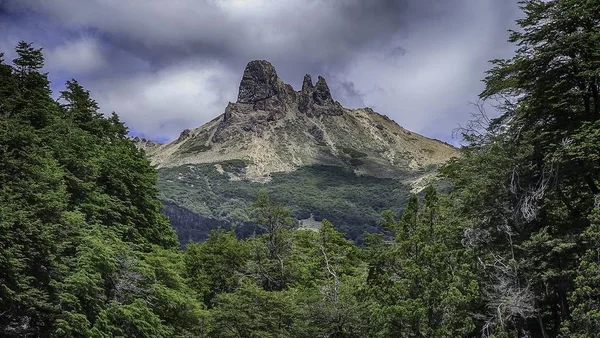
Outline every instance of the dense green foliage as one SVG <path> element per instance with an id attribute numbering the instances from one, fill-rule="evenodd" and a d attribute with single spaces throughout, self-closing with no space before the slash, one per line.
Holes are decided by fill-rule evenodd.
<path id="1" fill-rule="evenodd" d="M 384 256 L 402 264 L 410 264 L 412 273 L 422 261 L 433 262 L 446 242 L 431 241 L 432 255 L 413 257 L 401 255 L 407 239 L 416 246 L 420 238 L 398 232 L 396 241 L 378 243 L 376 250 L 362 251 L 325 219 L 318 231 L 295 229 L 294 212 L 279 202 L 294 193 L 294 184 L 305 182 L 275 177 L 274 181 L 289 188 L 280 193 L 270 188 L 273 197 L 255 187 L 222 188 L 220 193 L 231 198 L 237 195 L 255 201 L 241 209 L 253 226 L 248 238 L 242 240 L 231 231 L 214 230 L 203 243 L 192 243 L 183 251 L 179 249 L 174 233 L 162 213 L 156 185 L 157 175 L 144 156 L 126 136 L 127 130 L 114 114 L 108 118 L 99 113 L 97 105 L 76 81 L 68 81 L 58 101 L 52 99 L 47 76 L 40 72 L 43 61 L 42 51 L 22 42 L 17 49 L 19 56 L 12 66 L 1 63 L 0 202 L 2 239 L 0 246 L 0 336 L 12 337 L 363 337 L 430 332 L 472 332 L 471 324 L 461 329 L 471 297 L 471 288 L 465 289 L 449 278 L 447 266 L 434 265 L 426 273 L 437 286 L 457 288 L 450 299 L 439 293 L 423 297 L 419 293 L 403 294 L 407 287 L 420 284 L 421 273 L 395 276 L 391 288 L 383 290 L 378 283 L 393 275 L 399 266 L 388 264 L 375 270 L 369 268 Z M 327 168 L 321 168 L 327 175 L 306 175 L 305 193 L 321 197 L 324 211 L 335 210 L 335 194 L 356 200 L 355 206 L 338 207 L 338 212 L 357 216 L 365 209 L 373 218 L 375 212 L 367 206 L 356 210 L 368 194 L 383 207 L 404 202 L 394 192 L 397 186 L 371 178 L 358 178 L 349 172 L 335 173 Z M 420 215 L 411 232 L 422 234 L 423 226 L 433 227 L 441 235 L 447 228 L 438 216 L 435 190 L 429 190 L 424 208 L 419 208 L 414 197 L 411 212 Z M 431 322 L 399 329 L 384 324 L 389 320 L 388 306 L 402 313 L 432 312 Z M 214 177 L 204 180 L 217 188 L 223 181 L 219 174 L 210 172 Z M 226 163 L 228 171 L 242 170 L 243 163 Z M 441 304 L 451 304 L 459 317 L 440 309 Z M 457 254 L 448 256 L 453 260 L 470 259 L 455 247 Z M 358 182 L 354 189 L 342 181 L 351 177 Z M 444 270 L 443 279 L 432 278 L 438 268 Z M 323 190 L 321 180 L 327 179 L 334 184 Z M 390 219 L 387 225 L 395 234 L 398 230 Z M 402 304 L 390 304 L 389 299 L 404 299 Z M 473 264 L 469 260 L 461 271 L 468 271 Z"/>
<path id="2" fill-rule="evenodd" d="M 158 175 L 126 136 L 127 131 L 116 115 L 103 117 L 88 92 L 72 79 L 58 101 L 52 99 L 46 74 L 39 73 L 43 63 L 42 52 L 23 42 L 17 46 L 18 57 L 11 66 L 0 61 L 0 333 L 2 337 L 400 337 L 553 337 L 599 337 L 600 327 L 600 88 L 600 2 L 596 0 L 523 0 L 524 19 L 518 22 L 522 30 L 511 34 L 511 40 L 520 47 L 510 60 L 496 60 L 485 81 L 484 100 L 494 100 L 501 116 L 490 120 L 483 112 L 461 132 L 466 143 L 461 156 L 444 167 L 442 173 L 453 186 L 450 194 L 441 194 L 431 185 L 420 195 L 403 196 L 404 187 L 322 168 L 329 182 L 326 186 L 309 167 L 293 178 L 274 175 L 271 185 L 233 184 L 210 166 L 179 167 L 165 172 L 164 179 L 179 182 L 162 196 L 169 196 L 166 213 L 190 223 L 204 221 L 195 212 L 204 212 L 221 221 L 232 215 L 249 223 L 243 238 L 233 230 L 213 229 L 202 243 L 190 243 L 182 251 L 162 212 L 155 185 Z M 293 217 L 321 209 L 319 217 L 344 222 L 355 218 L 359 225 L 385 208 L 380 226 L 388 231 L 364 235 L 359 247 L 325 219 L 318 229 L 298 230 Z M 228 174 L 244 168 L 243 162 L 223 163 Z M 186 185 L 196 185 L 199 196 L 184 193 Z M 180 211 L 173 201 L 191 209 Z M 288 201 L 300 201 L 287 208 Z"/>
<path id="3" fill-rule="evenodd" d="M 483 113 L 462 132 L 468 145 L 462 149 L 463 157 L 446 167 L 446 174 L 454 183 L 453 198 L 456 204 L 456 213 L 470 220 L 465 231 L 464 243 L 475 251 L 480 264 L 478 276 L 483 292 L 483 301 L 488 309 L 484 315 L 483 334 L 498 337 L 598 337 L 600 303 L 597 279 L 597 215 L 600 199 L 600 191 L 597 186 L 600 172 L 599 150 L 600 140 L 600 2 L 593 0 L 529 0 L 520 2 L 525 15 L 519 22 L 520 30 L 511 33 L 510 41 L 518 46 L 514 58 L 495 61 L 485 80 L 486 88 L 480 97 L 496 104 L 501 116 L 490 120 Z"/>
<path id="4" fill-rule="evenodd" d="M 229 175 L 244 170 L 245 163 L 239 160 L 220 164 L 225 173 L 221 174 L 216 169 L 214 164 L 203 164 L 159 169 L 159 183 L 160 197 L 168 206 L 172 223 L 184 244 L 190 239 L 197 241 L 205 239 L 211 229 L 236 225 L 238 235 L 247 236 L 251 234 L 254 227 L 249 209 L 261 189 L 265 189 L 272 198 L 284 204 L 292 210 L 294 218 L 301 220 L 312 218 L 318 222 L 326 218 L 351 239 L 360 242 L 365 231 L 371 233 L 380 231 L 379 221 L 383 210 L 391 210 L 398 215 L 408 200 L 410 187 L 398 180 L 355 175 L 351 170 L 338 167 L 326 166 L 307 166 L 290 173 L 273 173 L 271 181 L 266 184 L 244 180 L 231 182 Z"/>
<path id="5" fill-rule="evenodd" d="M 179 277 L 183 267 L 175 236 L 167 220 L 161 213 L 155 183 L 157 176 L 142 153 L 126 137 L 127 130 L 114 114 L 107 118 L 97 112 L 98 106 L 76 81 L 68 81 L 58 102 L 52 99 L 46 75 L 39 72 L 43 65 L 43 56 L 40 50 L 22 41 L 16 48 L 17 56 L 11 67 L 0 58 L 0 337 L 58 336 L 65 337 L 146 336 L 168 336 L 194 334 L 201 304 L 188 297 L 193 292 Z"/>

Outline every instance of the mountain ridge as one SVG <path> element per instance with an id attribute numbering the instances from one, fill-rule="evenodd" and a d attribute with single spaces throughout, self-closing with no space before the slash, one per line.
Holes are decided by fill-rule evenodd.
<path id="1" fill-rule="evenodd" d="M 272 173 L 293 171 L 302 166 L 320 164 L 350 168 L 358 175 L 392 178 L 406 178 L 407 174 L 417 180 L 422 177 L 418 173 L 436 167 L 457 155 L 457 149 L 446 143 L 408 131 L 386 116 L 377 113 L 370 108 L 348 109 L 333 99 L 325 79 L 319 76 L 314 86 L 310 74 L 304 77 L 302 89 L 298 91 L 278 77 L 275 68 L 265 59 L 248 62 L 240 83 L 237 102 L 228 104 L 223 113 L 198 128 L 184 130 L 176 140 L 162 144 L 142 139 L 138 140 L 138 146 L 145 149 L 153 165 L 159 168 L 237 160 L 245 161 L 247 166 L 243 173 L 232 179 L 247 179 L 258 182 L 268 182 Z"/>
<path id="2" fill-rule="evenodd" d="M 301 90 L 297 91 L 278 77 L 275 68 L 264 59 L 249 62 L 240 81 L 237 101 L 229 103 L 223 113 L 199 127 L 182 131 L 177 139 L 163 144 L 145 139 L 133 138 L 138 147 L 143 149 L 159 173 L 158 186 L 165 213 L 176 230 L 182 245 L 190 241 L 203 241 L 214 228 L 234 228 L 239 237 L 246 237 L 255 231 L 251 206 L 261 190 L 266 190 L 269 195 L 290 208 L 298 226 L 310 229 L 324 219 L 329 220 L 350 239 L 360 242 L 366 232 L 380 232 L 381 211 L 390 210 L 399 215 L 407 203 L 410 193 L 420 193 L 429 183 L 445 189 L 444 184 L 437 179 L 437 168 L 451 158 L 459 155 L 457 149 L 446 143 L 407 130 L 388 117 L 375 112 L 370 108 L 348 109 L 333 99 L 325 78 L 319 76 L 314 84 L 310 75 L 304 76 Z"/>

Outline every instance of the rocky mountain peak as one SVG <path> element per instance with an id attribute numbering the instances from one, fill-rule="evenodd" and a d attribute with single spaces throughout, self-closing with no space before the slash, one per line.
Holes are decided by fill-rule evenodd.
<path id="1" fill-rule="evenodd" d="M 315 103 L 319 105 L 326 105 L 333 104 L 334 102 L 331 95 L 330 90 L 324 78 L 318 75 L 318 80 L 316 84 L 315 89 L 313 96 Z"/>
<path id="2" fill-rule="evenodd" d="M 311 76 L 308 74 L 307 73 L 304 77 L 302 86 L 301 93 L 305 93 L 312 92 L 312 91 L 314 87 L 313 85 Z"/>
<path id="3" fill-rule="evenodd" d="M 233 160 L 243 160 L 247 166 L 237 179 L 268 180 L 270 173 L 292 171 L 302 166 L 311 165 L 339 166 L 352 169 L 356 174 L 380 177 L 404 177 L 409 173 L 421 173 L 427 166 L 444 162 L 455 154 L 456 150 L 450 146 L 407 131 L 388 118 L 368 109 L 347 109 L 332 98 L 331 91 L 324 77 L 318 76 L 314 85 L 310 75 L 304 75 L 301 90 L 297 91 L 281 80 L 272 64 L 264 60 L 255 60 L 247 64 L 240 83 L 237 102 L 229 102 L 223 114 L 197 129 L 183 131 L 178 139 L 166 145 L 154 145 L 138 142 L 152 158 L 154 164 L 164 167 L 198 163 L 217 163 Z"/>
<path id="4" fill-rule="evenodd" d="M 222 143 L 241 133 L 251 133 L 259 136 L 281 120 L 287 117 L 294 119 L 302 116 L 310 118 L 325 115 L 342 115 L 345 109 L 332 98 L 330 90 L 324 78 L 319 76 L 314 86 L 310 75 L 305 75 L 301 91 L 297 93 L 290 84 L 285 84 L 278 76 L 274 66 L 266 60 L 255 60 L 248 63 L 244 71 L 240 84 L 237 102 L 228 105 L 210 141 L 217 143 Z"/>
<path id="5" fill-rule="evenodd" d="M 267 99 L 276 95 L 280 92 L 280 82 L 275 69 L 269 61 L 261 60 L 255 60 L 248 63 L 244 71 L 242 79 L 240 83 L 237 103 L 255 103 L 259 101 Z"/>
<path id="6" fill-rule="evenodd" d="M 317 82 L 313 87 L 310 75 L 306 74 L 304 78 L 303 85 L 298 102 L 298 111 L 303 114 L 309 117 L 318 116 L 323 114 L 332 115 L 341 115 L 343 112 L 343 107 L 337 102 L 333 100 L 330 90 L 325 80 L 322 76 L 318 76 Z"/>

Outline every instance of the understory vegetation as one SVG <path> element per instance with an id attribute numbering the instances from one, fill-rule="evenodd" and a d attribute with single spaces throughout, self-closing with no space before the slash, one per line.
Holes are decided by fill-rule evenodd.
<path id="1" fill-rule="evenodd" d="M 0 337 L 414 337 L 577 338 L 598 337 L 600 330 L 600 45 L 600 0 L 529 0 L 520 2 L 525 15 L 509 39 L 519 47 L 512 59 L 494 61 L 480 98 L 495 105 L 500 117 L 489 119 L 482 109 L 460 132 L 465 142 L 460 156 L 443 167 L 440 174 L 451 184 L 451 192 L 443 195 L 430 185 L 420 196 L 394 195 L 394 188 L 372 181 L 360 182 L 356 191 L 337 190 L 321 191 L 306 172 L 293 181 L 275 180 L 289 189 L 262 191 L 252 186 L 219 188 L 220 174 L 200 168 L 202 180 L 188 181 L 204 193 L 219 193 L 205 209 L 228 213 L 227 206 L 218 206 L 222 195 L 254 200 L 243 208 L 246 217 L 255 227 L 246 239 L 238 237 L 233 230 L 213 230 L 202 243 L 190 243 L 182 250 L 158 200 L 157 173 L 127 135 L 127 130 L 115 114 L 105 117 L 87 91 L 75 80 L 68 81 L 58 100 L 53 99 L 40 50 L 22 41 L 16 48 L 17 57 L 10 65 L 0 56 Z M 361 219 L 361 193 L 363 198 L 380 198 L 382 208 L 405 202 L 399 217 L 397 209 L 381 214 L 384 233 L 364 233 L 360 247 L 332 225 L 347 215 Z M 322 226 L 317 231 L 297 229 L 292 217 L 304 211 L 301 201 L 290 210 L 283 203 L 307 194 L 318 194 L 323 204 Z M 336 201 L 336 194 L 355 196 L 357 203 L 344 209 Z"/>

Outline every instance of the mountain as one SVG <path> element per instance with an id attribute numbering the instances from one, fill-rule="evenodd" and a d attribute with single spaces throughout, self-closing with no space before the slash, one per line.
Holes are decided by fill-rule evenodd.
<path id="1" fill-rule="evenodd" d="M 266 189 L 276 198 L 290 206 L 301 225 L 309 227 L 324 217 L 332 221 L 351 238 L 358 239 L 364 231 L 378 231 L 377 219 L 383 209 L 401 210 L 410 191 L 420 191 L 434 175 L 437 168 L 457 154 L 457 150 L 449 144 L 408 131 L 384 115 L 380 115 L 369 108 L 347 109 L 333 99 L 325 79 L 319 76 L 315 85 L 309 75 L 305 75 L 301 91 L 297 91 L 280 79 L 274 67 L 268 61 L 258 60 L 247 64 L 241 80 L 237 102 L 228 104 L 224 113 L 199 128 L 184 130 L 175 141 L 164 144 L 137 138 L 139 148 L 143 148 L 159 171 L 161 198 L 168 206 L 167 210 L 186 209 L 178 214 L 196 214 L 207 221 L 201 223 L 194 217 L 169 216 L 182 241 L 202 239 L 210 228 L 239 224 L 252 224 L 247 209 L 260 189 Z M 237 230 L 243 234 L 251 230 L 242 226 Z"/>

